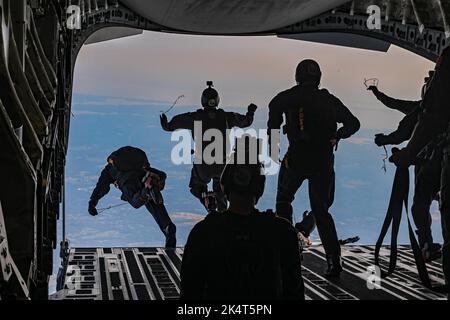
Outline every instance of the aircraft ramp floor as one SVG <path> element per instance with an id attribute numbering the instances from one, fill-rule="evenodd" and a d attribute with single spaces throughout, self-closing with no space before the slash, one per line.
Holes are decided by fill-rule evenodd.
<path id="1" fill-rule="evenodd" d="M 66 273 L 65 288 L 50 297 L 50 299 L 115 300 L 159 300 L 179 299 L 180 271 L 183 249 L 167 250 L 160 248 L 73 248 L 70 250 L 69 265 Z M 435 293 L 423 287 L 419 281 L 412 252 L 408 246 L 399 246 L 397 268 L 395 274 L 374 284 L 370 280 L 377 282 L 377 278 L 373 273 L 374 246 L 343 245 L 344 271 L 339 279 L 330 281 L 322 276 L 326 258 L 322 246 L 312 246 L 303 252 L 303 274 L 306 291 L 306 300 L 385 300 L 405 299 L 410 300 L 445 299 L 444 295 Z M 440 261 L 427 264 L 431 279 L 437 284 L 444 284 Z M 381 254 L 382 265 L 387 267 L 389 251 L 382 247 Z"/>

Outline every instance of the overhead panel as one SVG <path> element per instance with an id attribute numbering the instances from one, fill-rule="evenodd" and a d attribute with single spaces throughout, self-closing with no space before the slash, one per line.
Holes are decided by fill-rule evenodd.
<path id="1" fill-rule="evenodd" d="M 348 0 L 183 0 L 155 0 L 151 1 L 139 0 L 122 0 L 121 2 L 140 15 L 156 23 L 171 29 L 201 33 L 218 34 L 237 34 L 263 32 L 267 32 L 307 19 L 348 2 Z"/>

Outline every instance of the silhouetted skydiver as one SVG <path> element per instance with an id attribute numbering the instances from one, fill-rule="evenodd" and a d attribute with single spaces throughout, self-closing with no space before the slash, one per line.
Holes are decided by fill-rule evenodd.
<path id="1" fill-rule="evenodd" d="M 113 184 L 122 191 L 121 199 L 130 203 L 134 208 L 138 209 L 144 205 L 154 218 L 166 238 L 166 248 L 174 248 L 176 245 L 176 227 L 171 220 L 164 205 L 162 196 L 159 192 L 164 189 L 166 177 L 165 173 L 151 167 L 145 152 L 137 148 L 127 146 L 114 151 L 107 159 L 107 164 L 102 171 L 96 186 L 92 193 L 89 203 L 88 212 L 95 217 L 98 213 L 96 208 L 98 201 L 110 191 L 110 185 Z"/>
<path id="2" fill-rule="evenodd" d="M 276 200 L 276 210 L 278 215 L 287 219 L 292 223 L 293 208 L 291 204 L 297 191 L 305 180 L 309 180 L 309 197 L 320 237 L 326 252 L 328 268 L 324 273 L 328 276 L 338 276 L 342 270 L 340 257 L 341 253 L 335 226 L 333 219 L 328 210 L 334 199 L 334 157 L 333 148 L 337 146 L 339 140 L 348 138 L 359 130 L 360 122 L 343 104 L 340 100 L 324 89 L 319 89 L 322 74 L 318 63 L 312 60 L 304 60 L 296 68 L 296 86 L 280 93 L 269 103 L 269 112 L 268 129 L 280 129 L 284 115 L 286 123 L 284 129 L 289 141 L 289 148 L 282 162 L 278 180 L 278 188 Z M 343 123 L 342 127 L 337 130 L 337 123 Z"/>
<path id="3" fill-rule="evenodd" d="M 211 213 L 202 221 L 196 224 L 189 235 L 184 251 L 181 272 L 181 298 L 188 300 L 258 299 L 262 300 L 285 299 L 304 300 L 304 287 L 301 272 L 301 263 L 299 243 L 295 229 L 284 219 L 276 217 L 273 213 L 259 211 L 254 207 L 264 192 L 265 176 L 261 174 L 262 164 L 227 164 L 220 181 L 223 189 L 230 203 L 229 209 L 222 213 Z"/>
<path id="4" fill-rule="evenodd" d="M 234 127 L 244 128 L 248 127 L 253 123 L 254 113 L 258 107 L 253 104 L 249 105 L 247 115 L 243 115 L 233 112 L 226 112 L 222 109 L 218 108 L 220 100 L 218 92 L 212 86 L 212 82 L 208 82 L 208 88 L 203 91 L 201 101 L 203 108 L 196 111 L 182 114 L 176 116 L 169 122 L 165 114 L 161 115 L 161 125 L 164 130 L 171 132 L 180 129 L 186 129 L 190 130 L 196 144 L 200 144 L 198 137 L 194 136 L 194 126 L 196 122 L 201 124 L 202 131 L 201 134 L 202 139 L 201 144 L 201 149 L 202 155 L 196 154 L 195 156 L 202 159 L 201 163 L 194 163 L 192 171 L 189 185 L 191 193 L 209 210 L 205 197 L 208 190 L 208 185 L 212 179 L 213 184 L 213 188 L 219 211 L 224 211 L 227 207 L 227 202 L 220 188 L 219 179 L 225 165 L 227 156 L 229 152 L 226 148 L 226 142 L 229 138 L 227 131 Z M 203 154 L 206 147 L 214 141 L 203 141 L 203 134 L 210 129 L 216 129 L 221 132 L 223 139 L 222 157 L 213 163 L 206 163 Z"/>
<path id="5" fill-rule="evenodd" d="M 411 210 L 416 227 L 420 247 L 426 260 L 432 260 L 440 257 L 440 245 L 433 243 L 432 231 L 431 227 L 432 221 L 430 210 L 431 205 L 439 190 L 440 180 L 441 164 L 442 158 L 440 153 L 434 153 L 433 157 L 427 157 L 427 159 L 417 159 L 415 166 L 415 185 L 413 202 Z M 422 111 L 422 100 L 416 101 L 401 100 L 392 98 L 379 91 L 376 86 L 368 87 L 380 101 L 389 108 L 394 109 L 406 114 L 399 124 L 398 129 L 388 135 L 378 134 L 375 137 L 375 142 L 378 146 L 393 145 L 398 145 L 410 139 L 419 119 L 419 116 Z M 422 99 L 430 85 L 435 71 L 430 71 L 429 76 L 425 78 L 424 85 L 422 89 Z"/>
<path id="6" fill-rule="evenodd" d="M 442 229 L 444 242 L 442 249 L 443 267 L 447 285 L 450 285 L 450 141 L 449 137 L 450 111 L 449 105 L 450 97 L 449 82 L 450 84 L 450 48 L 446 48 L 436 64 L 435 73 L 432 82 L 423 99 L 423 110 L 419 117 L 419 121 L 407 146 L 403 149 L 392 156 L 392 160 L 397 166 L 405 168 L 413 164 L 418 154 L 428 145 L 432 142 L 437 140 L 439 146 L 443 148 L 443 157 L 441 173 L 440 192 L 440 205 Z"/>

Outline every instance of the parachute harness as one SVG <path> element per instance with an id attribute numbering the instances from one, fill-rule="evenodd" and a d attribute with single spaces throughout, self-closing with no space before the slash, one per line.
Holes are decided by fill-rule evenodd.
<path id="1" fill-rule="evenodd" d="M 381 169 L 382 167 L 382 169 L 386 174 L 387 170 L 387 167 L 386 162 L 389 157 L 388 154 L 386 147 L 387 146 L 383 146 L 383 148 L 385 153 L 381 155 L 383 156 L 382 161 L 383 163 Z"/>

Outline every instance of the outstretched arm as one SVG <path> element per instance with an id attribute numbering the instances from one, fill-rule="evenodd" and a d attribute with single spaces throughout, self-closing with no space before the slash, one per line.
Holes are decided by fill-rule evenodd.
<path id="1" fill-rule="evenodd" d="M 406 149 L 411 159 L 417 155 L 428 143 L 440 134 L 445 132 L 448 128 L 450 117 L 450 111 L 448 107 L 448 102 L 450 98 L 450 92 L 448 86 L 450 82 L 450 48 L 447 48 L 436 65 L 436 71 L 431 86 L 426 93 L 423 102 L 423 113 L 419 116 L 419 120 Z"/>
<path id="2" fill-rule="evenodd" d="M 110 190 L 110 184 L 114 183 L 114 179 L 110 173 L 112 167 L 109 163 L 102 171 L 97 183 L 97 184 L 91 195 L 90 200 L 96 205 L 101 198 L 107 194 Z"/>
<path id="3" fill-rule="evenodd" d="M 110 191 L 110 184 L 114 183 L 114 179 L 110 171 L 115 169 L 109 163 L 102 171 L 97 183 L 97 184 L 92 193 L 88 205 L 88 213 L 95 217 L 98 213 L 96 208 L 98 201 Z"/>
<path id="4" fill-rule="evenodd" d="M 244 128 L 249 127 L 253 122 L 254 118 L 254 114 L 257 108 L 257 106 L 253 104 L 248 105 L 248 110 L 246 114 L 244 115 L 237 113 L 231 112 L 227 112 L 227 115 L 226 113 L 229 128 L 235 127 Z"/>
<path id="5" fill-rule="evenodd" d="M 169 122 L 166 115 L 162 114 L 160 117 L 161 125 L 163 129 L 163 130 L 171 132 L 180 129 L 186 129 L 193 130 L 194 126 L 194 122 L 195 120 L 193 114 L 194 113 L 185 113 L 176 116 Z"/>
<path id="6" fill-rule="evenodd" d="M 446 48 L 438 61 L 431 86 L 427 91 L 422 102 L 423 106 L 423 111 L 419 118 L 418 124 L 415 128 L 412 136 L 406 148 L 403 149 L 392 156 L 392 160 L 398 167 L 406 167 L 410 166 L 417 155 L 425 146 L 440 134 L 447 130 L 450 118 L 450 111 L 448 107 L 448 102 L 450 98 L 450 92 L 448 89 L 448 83 L 450 83 L 450 48 Z"/>
<path id="7" fill-rule="evenodd" d="M 387 107 L 391 109 L 397 110 L 405 114 L 409 114 L 419 106 L 420 106 L 421 101 L 413 101 L 397 99 L 391 97 L 378 90 L 378 88 L 374 86 L 370 86 L 368 90 L 371 90 L 378 100 L 384 104 Z"/>
<path id="8" fill-rule="evenodd" d="M 412 112 L 404 117 L 400 122 L 397 129 L 393 132 L 388 135 L 380 134 L 376 135 L 375 142 L 378 146 L 391 145 L 397 145 L 402 143 L 410 139 L 416 125 L 418 121 L 418 117 L 421 111 L 420 106 Z"/>

